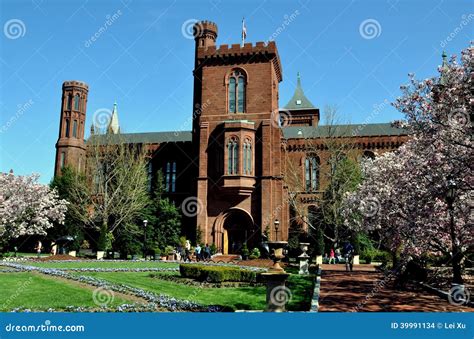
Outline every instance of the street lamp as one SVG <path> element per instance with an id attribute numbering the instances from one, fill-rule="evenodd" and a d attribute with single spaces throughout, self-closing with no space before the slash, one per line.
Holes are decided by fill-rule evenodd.
<path id="1" fill-rule="evenodd" d="M 146 220 L 143 220 L 144 234 L 144 254 L 143 256 L 146 261 L 147 245 L 147 237 L 146 239 L 147 232 L 147 228 L 148 220 L 144 219 Z"/>
<path id="2" fill-rule="evenodd" d="M 274 226 L 276 235 L 276 241 L 278 241 L 278 234 L 280 223 L 278 219 L 277 218 L 274 222 Z"/>
<path id="3" fill-rule="evenodd" d="M 457 186 L 456 181 L 449 175 L 447 179 L 446 202 L 447 202 L 450 220 L 450 232 L 452 251 L 453 278 L 453 285 L 463 285 L 463 281 L 461 273 L 461 254 L 459 250 L 459 246 L 458 242 L 456 238 L 455 230 L 454 209 L 454 202 L 456 198 L 456 194 Z"/>

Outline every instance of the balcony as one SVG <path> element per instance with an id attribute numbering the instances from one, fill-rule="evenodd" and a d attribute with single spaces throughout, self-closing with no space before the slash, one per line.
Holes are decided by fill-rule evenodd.
<path id="1" fill-rule="evenodd" d="M 256 180 L 254 176 L 234 175 L 225 175 L 221 177 L 221 188 L 226 192 L 230 194 L 246 195 L 250 195 L 255 189 Z"/>

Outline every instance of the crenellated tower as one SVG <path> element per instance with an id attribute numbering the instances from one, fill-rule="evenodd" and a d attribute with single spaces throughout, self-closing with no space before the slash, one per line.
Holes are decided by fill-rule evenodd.
<path id="1" fill-rule="evenodd" d="M 85 157 L 86 147 L 84 137 L 84 130 L 85 124 L 88 93 L 88 84 L 78 81 L 65 81 L 62 87 L 62 95 L 60 119 L 59 136 L 56 145 L 55 176 L 61 174 L 61 169 L 65 166 L 69 166 L 80 171 L 84 170 L 85 162 Z"/>
<path id="2" fill-rule="evenodd" d="M 196 218 L 196 224 L 203 242 L 212 243 L 224 254 L 239 254 L 245 243 L 250 248 L 257 246 L 263 233 L 268 229 L 272 240 L 286 240 L 288 218 L 282 176 L 281 128 L 278 124 L 278 87 L 282 79 L 282 71 L 276 44 L 263 42 L 216 46 L 217 24 L 202 20 L 194 25 L 196 47 L 195 56 L 194 83 L 193 142 L 198 163 L 196 186 L 197 199 L 202 208 Z"/>

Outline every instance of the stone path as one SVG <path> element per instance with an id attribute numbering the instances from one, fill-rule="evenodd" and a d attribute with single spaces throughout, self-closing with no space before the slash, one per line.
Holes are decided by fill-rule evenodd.
<path id="1" fill-rule="evenodd" d="M 473 308 L 451 305 L 449 302 L 431 294 L 416 286 L 411 286 L 406 290 L 398 290 L 393 288 L 392 280 L 385 277 L 381 273 L 377 272 L 373 266 L 369 265 L 358 265 L 352 273 L 346 273 L 343 265 L 322 265 L 322 274 L 319 304 L 319 312 L 329 311 L 348 312 L 358 311 L 365 312 L 398 312 L 402 311 L 407 312 L 413 311 L 422 312 L 474 312 Z"/>

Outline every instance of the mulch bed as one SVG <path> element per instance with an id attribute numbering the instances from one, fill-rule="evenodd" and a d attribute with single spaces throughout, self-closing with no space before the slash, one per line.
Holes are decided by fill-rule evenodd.
<path id="1" fill-rule="evenodd" d="M 243 266 L 260 267 L 265 268 L 269 268 L 273 266 L 274 264 L 273 260 L 269 259 L 254 259 L 252 260 L 233 261 L 237 264 Z M 280 262 L 280 266 L 283 268 L 287 266 L 287 263 L 283 262 Z"/>
<path id="2" fill-rule="evenodd" d="M 44 257 L 36 259 L 34 260 L 38 261 L 42 261 L 63 260 L 80 260 L 82 259 L 73 256 L 67 255 L 54 255 L 52 256 Z"/>

